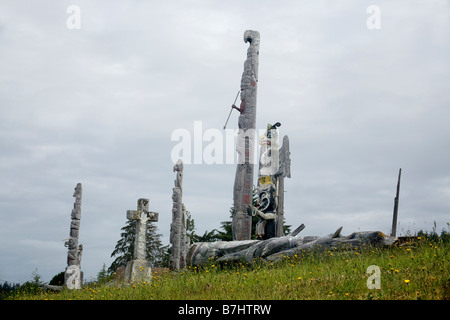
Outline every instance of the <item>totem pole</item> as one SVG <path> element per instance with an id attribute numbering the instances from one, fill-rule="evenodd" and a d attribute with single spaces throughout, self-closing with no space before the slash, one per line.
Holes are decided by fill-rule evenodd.
<path id="1" fill-rule="evenodd" d="M 279 150 L 279 155 L 280 165 L 278 173 L 277 185 L 278 201 L 277 213 L 276 228 L 276 236 L 280 237 L 284 236 L 284 196 L 284 177 L 291 178 L 291 163 L 289 145 L 289 139 L 286 134 L 283 138 L 283 142 L 282 146 Z M 297 231 L 300 232 L 301 230 Z"/>
<path id="2" fill-rule="evenodd" d="M 182 193 L 183 171 L 183 162 L 179 159 L 172 170 L 177 173 L 174 183 L 173 194 L 172 199 L 173 201 L 172 218 L 170 241 L 172 245 L 172 250 L 170 256 L 170 268 L 177 270 L 184 268 L 186 265 L 186 256 L 189 245 L 189 239 L 186 233 L 186 210 L 184 205 L 182 202 Z"/>
<path id="3" fill-rule="evenodd" d="M 284 177 L 290 177 L 290 162 L 289 141 L 287 135 L 283 139 L 283 147 L 278 150 L 279 142 L 277 127 L 282 125 L 278 122 L 273 125 L 269 124 L 265 133 L 260 140 L 261 147 L 260 150 L 260 159 L 258 175 L 258 185 L 257 189 L 258 195 L 258 208 L 252 207 L 253 211 L 258 215 L 259 219 L 256 226 L 256 237 L 259 239 L 266 239 L 284 236 Z"/>
<path id="4" fill-rule="evenodd" d="M 238 124 L 239 129 L 238 133 L 237 142 L 238 161 L 233 191 L 234 209 L 235 210 L 232 222 L 232 230 L 233 240 L 246 240 L 251 238 L 251 226 L 252 222 L 251 209 L 249 214 L 249 209 L 252 203 L 253 174 L 254 164 L 255 131 L 256 113 L 257 89 L 258 75 L 259 53 L 260 36 L 258 31 L 247 30 L 244 34 L 244 42 L 250 44 L 247 53 L 247 58 L 244 63 L 244 69 L 241 80 L 240 102 L 240 107 L 232 106 L 232 108 L 237 109 L 240 113 Z"/>
<path id="5" fill-rule="evenodd" d="M 64 282 L 68 289 L 81 289 L 82 284 L 83 280 L 83 274 L 81 271 L 81 261 L 83 246 L 78 244 L 78 240 L 80 224 L 81 214 L 82 188 L 82 184 L 78 183 L 75 188 L 75 191 L 73 195 L 75 198 L 74 208 L 72 210 L 71 217 L 72 219 L 70 229 L 70 235 L 69 240 L 65 242 L 65 246 L 68 247 L 67 268 L 66 266 Z"/>
<path id="6" fill-rule="evenodd" d="M 267 239 L 276 236 L 277 204 L 278 204 L 277 191 L 277 175 L 279 167 L 278 138 L 278 132 L 277 127 L 281 125 L 277 123 L 273 125 L 269 124 L 265 133 L 260 139 L 260 158 L 258 176 L 258 185 L 257 189 L 258 197 L 258 208 L 253 208 L 259 218 L 259 220 L 256 226 L 256 237 L 259 239 Z"/>
<path id="7" fill-rule="evenodd" d="M 187 216 L 186 209 L 184 203 L 182 205 L 182 221 L 181 219 L 182 224 L 181 228 L 180 245 L 180 269 L 185 268 L 187 263 L 186 259 L 190 244 L 190 239 L 187 235 Z"/>

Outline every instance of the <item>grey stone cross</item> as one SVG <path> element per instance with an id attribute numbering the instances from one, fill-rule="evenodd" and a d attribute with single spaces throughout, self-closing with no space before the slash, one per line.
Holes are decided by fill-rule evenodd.
<path id="1" fill-rule="evenodd" d="M 146 260 L 145 252 L 146 246 L 146 230 L 147 222 L 150 221 L 154 222 L 158 220 L 158 212 L 149 212 L 149 199 L 140 198 L 137 202 L 137 210 L 127 210 L 127 218 L 131 220 L 136 220 L 136 232 L 135 236 L 134 259 L 137 260 Z"/>

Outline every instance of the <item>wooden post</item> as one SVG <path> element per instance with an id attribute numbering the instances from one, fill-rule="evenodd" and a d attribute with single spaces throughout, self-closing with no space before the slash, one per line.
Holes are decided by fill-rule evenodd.
<path id="1" fill-rule="evenodd" d="M 68 266 L 66 267 L 65 276 L 65 280 L 64 282 L 68 289 L 81 289 L 82 284 L 83 280 L 83 274 L 81 271 L 81 259 L 83 247 L 82 244 L 78 245 L 78 240 L 80 224 L 81 214 L 82 190 L 82 184 L 78 183 L 75 188 L 75 193 L 74 191 L 73 197 L 75 197 L 74 209 L 72 210 L 71 217 L 72 219 L 70 229 L 70 236 L 68 240 L 64 243 L 68 248 L 68 255 L 67 262 Z"/>
<path id="2" fill-rule="evenodd" d="M 180 270 L 180 269 L 184 268 L 184 261 L 182 264 L 182 257 L 186 254 L 182 252 L 185 251 L 185 237 L 183 237 L 183 228 L 185 228 L 185 210 L 183 210 L 182 195 L 183 170 L 184 166 L 182 160 L 178 160 L 173 169 L 174 172 L 177 172 L 176 180 L 174 182 L 173 194 L 172 198 L 173 202 L 172 215 L 172 222 L 170 230 L 170 242 L 172 245 L 172 250 L 170 256 L 170 269 Z M 186 233 L 184 230 L 184 234 Z"/>
<path id="3" fill-rule="evenodd" d="M 289 139 L 286 134 L 283 138 L 283 142 L 282 146 L 279 150 L 279 158 L 280 164 L 278 180 L 278 196 L 277 217 L 276 236 L 280 237 L 284 236 L 284 178 L 286 177 L 291 178 L 291 171 L 290 169 L 291 163 L 289 145 Z"/>
<path id="4" fill-rule="evenodd" d="M 252 221 L 252 216 L 248 214 L 249 209 L 252 203 L 253 187 L 253 174 L 255 158 L 254 156 L 257 91 L 260 35 L 258 31 L 247 30 L 244 34 L 244 42 L 250 44 L 247 53 L 247 58 L 244 63 L 244 70 L 241 80 L 241 89 L 240 93 L 241 101 L 240 108 L 235 107 L 240 113 L 238 124 L 239 129 L 237 143 L 238 160 L 233 191 L 233 200 L 235 212 L 232 219 L 232 230 L 233 240 L 246 240 L 251 239 Z"/>
<path id="5" fill-rule="evenodd" d="M 396 192 L 396 196 L 394 200 L 394 204 L 393 219 L 392 226 L 391 237 L 396 237 L 397 220 L 398 214 L 399 195 L 400 189 L 401 171 L 402 169 L 400 168 L 399 170 L 397 187 Z"/>

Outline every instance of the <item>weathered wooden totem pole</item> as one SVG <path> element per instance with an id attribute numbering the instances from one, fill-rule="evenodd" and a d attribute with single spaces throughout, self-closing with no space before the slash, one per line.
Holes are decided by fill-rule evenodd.
<path id="1" fill-rule="evenodd" d="M 283 141 L 283 145 L 281 149 L 278 148 L 279 144 L 278 132 L 277 128 L 282 124 L 278 122 L 273 125 L 269 124 L 265 133 L 260 139 L 260 158 L 258 176 L 258 185 L 257 189 L 258 195 L 258 208 L 252 207 L 253 211 L 258 215 L 259 220 L 256 226 L 256 237 L 259 239 L 266 239 L 284 236 L 284 177 L 290 177 L 290 162 L 289 141 L 288 136 L 284 136 Z"/>
<path id="2" fill-rule="evenodd" d="M 83 281 L 83 274 L 81 271 L 81 261 L 83 246 L 78 244 L 79 231 L 80 225 L 81 213 L 82 191 L 82 184 L 78 183 L 75 188 L 75 191 L 73 195 L 75 198 L 74 208 L 72 209 L 71 216 L 72 221 L 71 222 L 69 239 L 65 242 L 65 246 L 69 248 L 68 249 L 67 266 L 65 272 L 64 285 L 69 289 L 81 289 Z"/>
<path id="3" fill-rule="evenodd" d="M 173 194 L 172 198 L 173 202 L 170 241 L 172 245 L 172 250 L 170 256 L 170 268 L 176 270 L 183 269 L 186 265 L 186 255 L 190 242 L 186 232 L 186 210 L 182 200 L 183 165 L 183 161 L 178 160 L 173 169 L 176 174 L 176 178 L 174 182 Z"/>
<path id="4" fill-rule="evenodd" d="M 232 227 L 233 240 L 245 240 L 251 238 L 251 234 L 252 216 L 248 209 L 252 203 L 252 198 L 254 159 L 255 135 L 256 111 L 258 72 L 260 35 L 258 31 L 248 30 L 244 32 L 244 42 L 250 44 L 247 53 L 247 58 L 244 63 L 244 69 L 241 80 L 240 102 L 240 107 L 232 106 L 240 112 L 238 123 L 239 130 L 237 140 L 238 163 L 235 178 L 233 193 L 234 207 L 235 211 L 233 216 Z"/>

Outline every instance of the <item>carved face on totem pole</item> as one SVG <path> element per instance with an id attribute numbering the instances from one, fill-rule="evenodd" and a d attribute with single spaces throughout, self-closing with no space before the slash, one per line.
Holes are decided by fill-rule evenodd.
<path id="1" fill-rule="evenodd" d="M 258 190 L 260 201 L 260 206 L 274 198 L 274 193 L 276 193 L 276 181 L 279 168 L 278 132 L 277 127 L 281 124 L 277 123 L 274 125 L 269 125 L 264 135 L 260 139 L 260 143 L 261 147 L 260 152 L 260 157 L 258 177 Z M 270 209 L 270 206 L 265 206 L 269 209 Z M 276 208 L 272 209 L 276 211 Z"/>
<path id="2" fill-rule="evenodd" d="M 260 220 L 257 225 L 257 238 L 264 238 L 274 236 L 275 218 L 278 205 L 277 181 L 279 168 L 279 163 L 278 132 L 277 127 L 281 125 L 277 123 L 273 125 L 269 124 L 265 133 L 260 139 L 260 143 L 261 147 L 260 152 L 260 159 L 258 177 L 258 194 L 259 214 Z"/>

